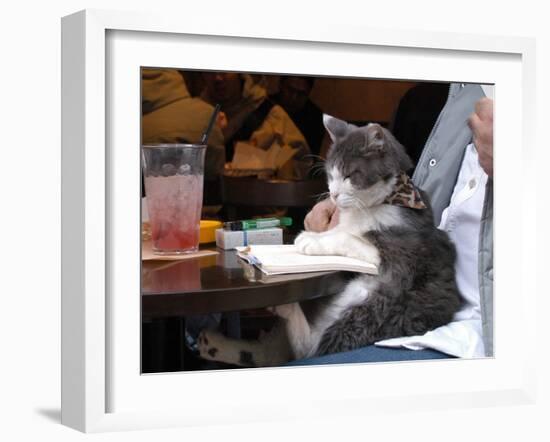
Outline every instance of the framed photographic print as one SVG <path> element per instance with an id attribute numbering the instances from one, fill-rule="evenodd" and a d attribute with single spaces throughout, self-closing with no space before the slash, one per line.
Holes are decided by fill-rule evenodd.
<path id="1" fill-rule="evenodd" d="M 533 196 L 523 184 L 507 179 L 519 166 L 525 174 L 534 158 L 532 136 L 534 88 L 534 43 L 529 39 L 379 30 L 337 26 L 308 26 L 291 31 L 251 24 L 241 28 L 216 22 L 183 24 L 170 17 L 93 10 L 80 12 L 63 19 L 62 282 L 62 423 L 85 432 L 299 418 L 366 414 L 384 409 L 388 413 L 412 409 L 453 408 L 532 402 L 535 379 L 532 361 L 534 322 L 526 320 L 536 308 L 536 291 L 525 264 L 528 251 L 535 247 L 535 233 L 527 228 L 534 209 L 527 209 Z M 290 214 L 300 224 L 311 205 L 291 207 L 317 158 L 325 158 L 330 143 L 317 112 L 317 129 L 301 126 L 293 106 L 309 97 L 325 112 L 353 124 L 353 130 L 392 131 L 416 163 L 421 161 L 422 144 L 443 142 L 428 137 L 445 102 L 455 96 L 451 84 L 458 90 L 476 88 L 480 97 L 494 93 L 494 257 L 495 264 L 492 312 L 485 312 L 494 324 L 482 333 L 492 333 L 494 345 L 481 356 L 473 350 L 451 358 L 305 365 L 257 364 L 249 348 L 239 348 L 238 360 L 219 360 L 219 349 L 206 345 L 200 330 L 204 320 L 232 338 L 258 337 L 278 317 L 265 308 L 333 294 L 327 273 L 263 281 L 236 261 L 236 254 L 214 246 L 212 237 L 195 258 L 199 237 L 174 260 L 158 254 L 148 261 L 144 243 L 152 240 L 153 253 L 169 245 L 156 241 L 169 230 L 161 221 L 152 202 L 156 196 L 166 202 L 170 194 L 168 187 L 159 188 L 160 181 L 186 181 L 180 188 L 195 189 L 185 197 L 189 206 L 198 207 L 212 209 L 208 214 L 224 236 L 223 221 L 244 222 L 248 212 L 219 212 L 230 202 L 237 207 L 242 193 L 251 201 L 256 186 L 260 195 L 276 195 L 268 183 L 293 182 L 285 200 L 259 199 L 252 215 L 274 215 L 278 223 Z M 264 89 L 259 103 L 270 102 L 259 123 L 229 146 L 227 142 L 241 127 L 228 134 L 233 122 L 230 93 L 234 86 L 241 97 L 243 87 Z M 429 115 L 415 154 L 412 140 L 400 129 L 406 93 L 410 100 L 420 88 L 424 95 L 412 104 L 412 115 Z M 195 169 L 193 162 L 167 164 L 175 151 L 150 170 L 144 164 L 175 146 L 201 156 L 199 145 L 207 146 L 204 168 Z M 171 119 L 178 128 L 180 118 L 199 122 L 177 133 L 165 124 Z M 231 178 L 247 176 L 246 189 L 230 193 Z M 262 123 L 269 117 L 285 126 L 266 135 Z M 171 115 L 154 112 L 179 102 L 183 106 Z M 221 161 L 213 154 L 216 134 L 220 135 Z M 424 158 L 428 168 L 438 165 L 439 157 Z M 215 105 L 222 103 L 223 117 L 218 121 Z M 165 95 L 160 88 L 171 82 L 176 85 Z M 247 238 L 270 233 L 249 230 Z M 287 212 L 273 212 L 273 206 L 286 206 Z M 524 211 L 506 201 L 519 201 Z M 466 126 L 467 112 L 457 124 Z M 321 186 L 307 196 L 328 190 Z M 229 177 L 219 188 L 217 178 Z M 300 161 L 312 161 L 301 170 Z M 517 238 L 510 244 L 511 230 Z"/>

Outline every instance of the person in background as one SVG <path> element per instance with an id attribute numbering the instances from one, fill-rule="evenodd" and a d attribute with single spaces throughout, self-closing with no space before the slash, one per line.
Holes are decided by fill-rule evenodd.
<path id="1" fill-rule="evenodd" d="M 321 109 L 314 103 L 313 103 L 309 97 L 315 81 L 315 77 L 301 76 L 281 76 L 279 83 L 279 91 L 270 97 L 272 101 L 280 105 L 288 114 L 306 139 L 310 148 L 312 154 L 320 155 L 321 147 L 324 135 L 324 129 Z"/>
<path id="2" fill-rule="evenodd" d="M 211 105 L 220 104 L 227 123 L 223 131 L 225 139 L 227 161 L 232 161 L 235 143 L 241 141 L 262 149 L 267 150 L 276 144 L 282 147 L 289 146 L 296 151 L 293 157 L 277 171 L 277 177 L 283 179 L 301 179 L 306 176 L 311 166 L 311 161 L 307 156 L 310 152 L 307 141 L 288 115 L 281 106 L 275 104 L 268 98 L 265 88 L 259 83 L 255 83 L 250 75 L 231 72 L 206 72 L 202 75 L 206 86 L 200 97 Z"/>
<path id="3" fill-rule="evenodd" d="M 447 99 L 449 91 L 449 83 L 420 83 L 407 91 L 400 101 L 394 117 L 393 123 L 390 128 L 392 132 L 397 139 L 405 148 L 415 167 L 418 162 L 421 153 L 439 115 Z"/>
<path id="4" fill-rule="evenodd" d="M 142 69 L 142 143 L 174 143 L 179 142 L 194 143 L 199 141 L 205 129 L 215 108 L 198 98 L 192 98 L 182 76 L 177 70 L 167 69 Z M 221 129 L 215 124 L 209 137 L 205 163 L 205 175 L 207 179 L 222 173 L 225 160 L 224 149 L 224 139 Z"/>
<path id="5" fill-rule="evenodd" d="M 363 362 L 397 360 L 407 360 L 448 357 L 461 357 L 472 358 L 493 356 L 493 237 L 492 233 L 493 213 L 493 100 L 483 95 L 492 96 L 492 90 L 472 84 L 451 84 L 448 93 L 448 99 L 421 155 L 413 177 L 414 184 L 429 194 L 435 224 L 448 233 L 456 248 L 457 260 L 455 265 L 457 284 L 464 299 L 464 306 L 455 316 L 452 322 L 429 332 L 424 335 L 391 339 L 350 352 L 297 361 L 288 365 L 310 365 L 327 363 Z M 338 209 L 329 198 L 315 205 L 304 221 L 306 229 L 319 232 L 328 230 L 338 224 Z"/>
<path id="6" fill-rule="evenodd" d="M 215 108 L 201 99 L 191 97 L 183 77 L 176 69 L 153 69 L 143 68 L 142 73 L 142 144 L 177 143 L 194 143 L 199 141 L 208 124 L 210 118 Z M 210 134 L 205 156 L 204 185 L 204 205 L 218 204 L 219 175 L 224 171 L 225 157 L 224 138 L 219 123 L 213 127 Z"/>

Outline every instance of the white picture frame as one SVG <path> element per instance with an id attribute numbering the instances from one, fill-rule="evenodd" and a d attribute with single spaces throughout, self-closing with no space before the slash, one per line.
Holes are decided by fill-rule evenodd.
<path id="1" fill-rule="evenodd" d="M 215 21 L 196 21 L 183 24 L 177 17 L 87 9 L 62 19 L 62 424 L 87 432 L 197 425 L 228 422 L 252 422 L 265 420 L 395 412 L 412 409 L 458 408 L 533 403 L 535 384 L 533 358 L 535 323 L 525 318 L 536 316 L 537 294 L 534 278 L 528 278 L 527 255 L 536 249 L 535 232 L 526 228 L 534 217 L 536 192 L 497 179 L 500 170 L 504 178 L 519 160 L 510 153 L 519 148 L 522 172 L 528 171 L 535 160 L 533 132 L 535 57 L 534 40 L 523 38 L 406 31 L 396 33 L 386 30 L 329 25 L 282 28 L 263 23 L 248 23 L 242 27 Z M 426 79 L 488 83 L 495 83 L 496 96 L 495 105 L 495 262 L 495 293 L 521 293 L 514 305 L 504 296 L 495 298 L 495 357 L 481 360 L 426 361 L 411 363 L 227 371 L 173 375 L 142 376 L 135 369 L 136 335 L 139 342 L 139 299 L 131 298 L 139 281 L 137 264 L 121 265 L 121 256 L 139 257 L 139 236 L 123 226 L 139 211 L 139 201 L 125 198 L 139 182 L 139 177 L 121 171 L 121 163 L 130 162 L 129 170 L 138 170 L 139 157 L 121 146 L 119 136 L 140 137 L 131 131 L 139 119 L 138 110 L 119 121 L 115 102 L 127 99 L 133 103 L 140 89 L 131 89 L 139 75 L 133 69 L 146 59 L 145 65 L 187 68 L 216 67 L 226 69 L 271 72 L 320 73 L 336 75 L 367 75 L 358 67 L 341 67 L 362 50 L 370 57 L 382 57 L 395 71 L 372 68 L 368 75 L 380 78 Z M 520 261 L 502 250 L 508 227 L 520 224 L 520 235 L 514 249 Z M 169 60 L 172 49 L 191 40 L 194 54 L 184 67 L 178 59 Z M 257 59 L 228 57 L 235 46 L 243 51 L 260 48 L 273 56 Z M 314 72 L 308 54 L 315 53 L 343 58 Z M 344 389 L 328 388 L 321 395 L 315 389 L 316 383 L 338 379 L 345 370 Z M 224 46 L 229 54 L 208 62 L 199 55 L 216 44 Z M 211 401 L 199 392 L 206 375 L 212 391 L 222 392 L 226 400 Z M 404 369 L 419 381 L 415 387 L 400 381 L 390 387 L 388 377 L 398 378 Z M 113 89 L 112 84 L 126 68 L 129 90 Z M 522 202 L 523 211 L 511 211 L 504 203 L 504 194 Z M 350 389 L 352 381 L 366 374 L 379 382 Z M 186 393 L 186 405 L 175 406 L 167 391 Z M 294 67 L 282 67 L 283 51 L 293 50 Z M 440 373 L 455 376 L 452 383 L 436 380 Z M 511 330 L 511 314 L 522 324 L 521 330 Z M 411 57 L 408 67 L 397 68 L 399 58 Z M 264 385 L 269 401 L 255 393 Z M 135 45 L 150 46 L 136 56 Z M 461 69 L 459 65 L 470 63 L 480 69 Z M 490 68 L 495 61 L 508 69 Z M 122 123 L 106 130 L 113 119 Z M 422 60 L 429 62 L 429 74 Z"/>

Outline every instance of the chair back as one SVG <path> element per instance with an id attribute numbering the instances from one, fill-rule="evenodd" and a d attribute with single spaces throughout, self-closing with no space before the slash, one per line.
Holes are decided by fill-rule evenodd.
<path id="1" fill-rule="evenodd" d="M 224 204 L 231 206 L 243 206 L 254 207 L 263 206 L 286 207 L 295 207 L 310 208 L 317 202 L 328 189 L 325 180 L 315 179 L 296 181 L 271 179 L 273 180 L 261 180 L 256 178 L 246 177 L 236 177 L 222 176 L 222 199 Z"/>

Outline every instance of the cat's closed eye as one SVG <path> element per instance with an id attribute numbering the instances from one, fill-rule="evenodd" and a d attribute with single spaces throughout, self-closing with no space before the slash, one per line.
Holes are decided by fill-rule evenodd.
<path id="1" fill-rule="evenodd" d="M 365 172 L 360 169 L 355 169 L 351 171 L 350 174 L 352 176 L 362 175 Z"/>
<path id="2" fill-rule="evenodd" d="M 384 151 L 380 149 L 375 149 L 377 150 L 371 150 L 367 151 L 364 155 L 365 158 L 369 158 L 380 157 L 384 156 Z"/>

